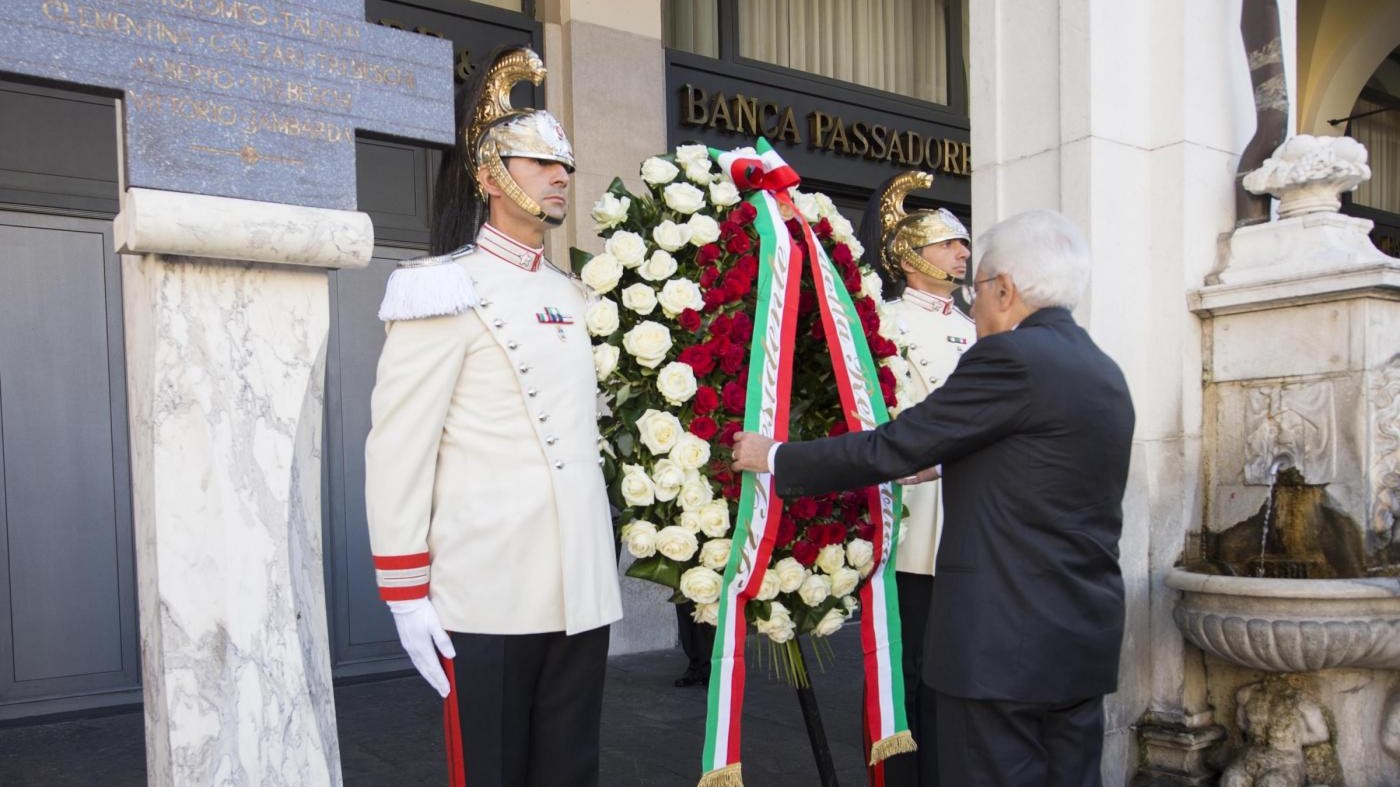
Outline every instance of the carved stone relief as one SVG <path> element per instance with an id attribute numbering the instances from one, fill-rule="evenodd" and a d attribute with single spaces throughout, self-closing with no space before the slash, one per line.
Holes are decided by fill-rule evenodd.
<path id="1" fill-rule="evenodd" d="M 1248 387 L 1246 394 L 1245 484 L 1268 485 L 1281 467 L 1293 466 L 1298 469 L 1309 484 L 1322 484 L 1334 481 L 1336 417 L 1333 388 L 1330 380 L 1295 384 L 1268 384 Z"/>

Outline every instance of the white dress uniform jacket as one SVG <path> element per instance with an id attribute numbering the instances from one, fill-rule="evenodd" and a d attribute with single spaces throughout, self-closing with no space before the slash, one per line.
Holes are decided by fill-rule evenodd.
<path id="1" fill-rule="evenodd" d="M 942 384 L 956 367 L 959 359 L 976 339 L 974 323 L 949 299 L 910 288 L 905 290 L 901 298 L 884 304 L 886 312 L 893 317 L 902 343 L 907 344 L 911 380 L 905 382 L 908 401 L 900 400 L 901 409 L 921 401 Z M 896 557 L 896 571 L 933 576 L 936 553 L 942 527 L 941 481 L 903 487 L 903 499 L 909 513 Z"/>
<path id="2" fill-rule="evenodd" d="M 371 404 L 373 425 L 366 444 L 366 505 L 378 585 L 385 601 L 429 596 L 447 630 L 480 634 L 578 633 L 614 622 L 622 615 L 610 513 L 600 461 L 596 413 L 597 386 L 590 340 L 583 322 L 586 302 L 583 285 L 545 260 L 540 250 L 521 245 L 486 224 L 473 247 L 453 254 L 410 261 L 392 275 L 380 313 L 387 330 Z"/>

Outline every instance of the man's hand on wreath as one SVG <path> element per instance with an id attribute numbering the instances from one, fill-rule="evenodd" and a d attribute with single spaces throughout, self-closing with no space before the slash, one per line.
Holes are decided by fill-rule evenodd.
<path id="1" fill-rule="evenodd" d="M 445 699 L 449 694 L 450 684 L 438 655 L 439 652 L 448 659 L 455 658 L 455 652 L 448 634 L 442 626 L 435 609 L 427 597 L 409 600 L 388 602 L 401 644 L 415 667 L 428 683 Z"/>
<path id="2" fill-rule="evenodd" d="M 733 456 L 732 469 L 738 471 L 771 472 L 768 462 L 769 450 L 776 443 L 773 439 L 759 434 L 740 431 L 736 433 L 733 448 Z"/>

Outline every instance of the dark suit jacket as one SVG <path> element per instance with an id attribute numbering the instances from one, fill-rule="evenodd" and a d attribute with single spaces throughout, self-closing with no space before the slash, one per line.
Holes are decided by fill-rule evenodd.
<path id="1" fill-rule="evenodd" d="M 1064 308 L 1045 308 L 1032 313 L 1016 330 L 986 337 L 972 346 L 942 388 L 879 429 L 822 440 L 785 444 L 777 450 L 774 472 L 779 496 L 791 497 L 866 486 L 943 464 L 945 525 L 936 563 L 936 582 L 925 647 L 924 681 L 943 693 L 967 698 L 1052 703 L 1080 700 L 1114 691 L 1124 619 L 1124 593 L 1117 555 L 1134 417 L 1127 385 L 1118 366 L 1099 349 Z"/>

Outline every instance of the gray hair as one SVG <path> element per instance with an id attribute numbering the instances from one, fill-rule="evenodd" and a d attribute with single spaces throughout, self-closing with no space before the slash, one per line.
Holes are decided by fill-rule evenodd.
<path id="1" fill-rule="evenodd" d="M 978 238 L 979 259 L 975 267 L 977 280 L 1005 273 L 1013 280 L 1024 302 L 1033 309 L 1052 307 L 1075 308 L 1087 287 L 1092 264 L 1088 244 L 1079 229 L 1061 214 L 1048 210 L 1034 210 L 1017 214 L 994 225 Z"/>

